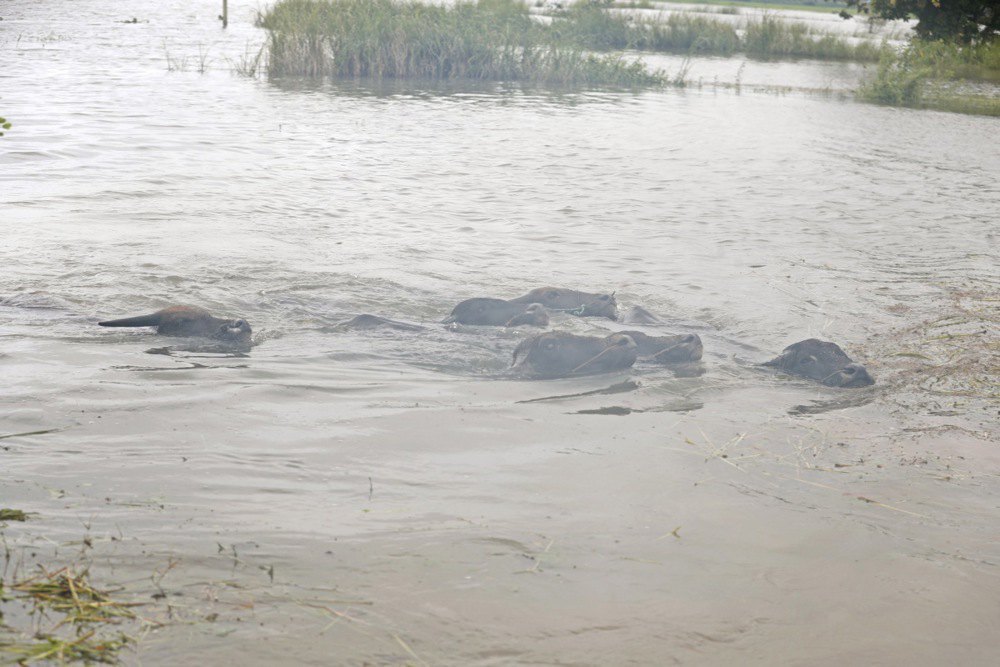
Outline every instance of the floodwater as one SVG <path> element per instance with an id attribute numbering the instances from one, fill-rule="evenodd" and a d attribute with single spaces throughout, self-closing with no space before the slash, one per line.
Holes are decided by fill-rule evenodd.
<path id="1" fill-rule="evenodd" d="M 712 86 L 640 93 L 535 91 L 500 86 L 342 85 L 237 77 L 230 66 L 262 42 L 248 9 L 235 2 L 229 31 L 221 32 L 215 2 L 54 3 L 14 0 L 0 5 L 0 112 L 15 124 L 0 143 L 0 505 L 35 513 L 30 521 L 2 527 L 8 574 L 86 561 L 96 582 L 122 586 L 153 622 L 125 662 L 155 664 L 330 665 L 989 664 L 1000 648 L 1000 487 L 996 392 L 1000 120 L 870 106 L 831 96 L 756 93 Z M 609 376 L 530 382 L 506 376 L 510 353 L 525 332 L 452 331 L 433 325 L 467 296 L 513 297 L 546 284 L 615 292 L 623 308 L 640 304 L 666 320 L 665 331 L 695 331 L 706 344 L 700 375 L 644 366 Z M 209 352 L 141 330 L 102 330 L 96 321 L 148 312 L 176 302 L 249 319 L 259 342 L 246 356 Z M 756 368 L 785 346 L 810 336 L 836 341 L 878 378 L 874 388 L 838 391 Z M 806 89 L 858 75 L 850 65 L 750 62 L 746 70 L 787 72 Z M 345 332 L 335 325 L 362 311 L 431 324 L 427 332 Z M 552 327 L 595 334 L 623 325 L 559 315 Z M 705 60 L 694 67 L 733 72 L 742 61 Z"/>

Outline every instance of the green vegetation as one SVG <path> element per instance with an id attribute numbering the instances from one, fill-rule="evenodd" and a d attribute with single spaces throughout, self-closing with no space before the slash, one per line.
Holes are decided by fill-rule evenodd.
<path id="1" fill-rule="evenodd" d="M 18 521 L 22 522 L 27 520 L 27 514 L 21 510 L 5 508 L 0 508 L 0 521 Z M 0 119 L 1 122 L 4 119 Z"/>
<path id="2" fill-rule="evenodd" d="M 1000 116 L 1000 97 L 957 92 L 953 83 L 968 80 L 1000 82 L 1000 42 L 985 43 L 973 46 L 964 46 L 937 41 L 915 40 L 900 54 L 885 52 L 874 74 L 864 81 L 858 92 L 859 98 L 873 103 L 917 108 L 926 108 L 963 113 Z"/>
<path id="3" fill-rule="evenodd" d="M 661 19 L 639 18 L 626 14 L 609 12 L 601 2 L 579 2 L 560 14 L 547 30 L 558 40 L 570 43 L 581 49 L 601 50 L 624 49 L 688 53 L 698 52 L 728 55 L 740 50 L 740 39 L 734 27 L 728 23 L 701 16 L 682 14 L 671 14 Z"/>
<path id="4" fill-rule="evenodd" d="M 0 116 L 0 129 L 7 130 L 11 128 L 11 123 L 4 118 Z M 0 136 L 4 136 L 4 132 L 0 130 Z"/>
<path id="5" fill-rule="evenodd" d="M 231 68 L 234 73 L 250 78 L 256 78 L 262 71 L 266 69 L 266 63 L 264 59 L 266 44 L 261 44 L 256 51 L 252 50 L 249 43 L 245 48 L 243 55 L 238 59 L 230 61 Z"/>
<path id="6" fill-rule="evenodd" d="M 623 13 L 606 11 L 607 3 L 601 0 L 579 1 L 560 14 L 550 29 L 562 39 L 568 40 L 582 48 L 597 50 L 622 49 L 728 55 L 738 52 L 761 58 L 784 57 L 802 57 L 867 61 L 878 61 L 882 47 L 869 41 L 854 44 L 840 37 L 814 31 L 804 24 L 785 21 L 772 13 L 748 20 L 742 37 L 731 22 L 683 13 L 674 13 L 659 17 L 640 17 Z"/>
<path id="7" fill-rule="evenodd" d="M 970 93 L 962 83 L 968 81 L 1000 84 L 1000 19 L 995 0 L 954 0 L 950 2 L 938 2 L 934 0 L 847 0 L 849 4 L 884 19 L 908 19 L 912 15 L 917 17 L 916 36 L 901 53 L 886 53 L 880 61 L 875 73 L 864 82 L 858 92 L 860 98 L 874 103 L 996 116 L 1000 116 L 1000 98 L 995 94 Z"/>
<path id="8" fill-rule="evenodd" d="M 758 20 L 748 22 L 744 39 L 744 49 L 748 54 L 759 57 L 784 57 L 791 56 L 815 58 L 866 61 L 878 60 L 884 48 L 868 40 L 853 44 L 835 35 L 825 34 L 818 35 L 804 24 L 786 22 L 773 15 L 765 15 Z"/>
<path id="9" fill-rule="evenodd" d="M 921 107 L 926 109 L 974 115 L 992 116 L 996 117 L 1000 116 L 1000 99 L 994 96 L 951 93 L 945 89 L 925 93 Z"/>
<path id="10" fill-rule="evenodd" d="M 718 7 L 722 10 L 733 10 L 731 11 L 720 11 L 720 13 L 737 14 L 743 9 L 768 9 L 792 11 L 808 11 L 824 13 L 835 13 L 847 8 L 847 4 L 839 0 L 834 1 L 820 0 L 658 0 L 666 4 L 674 3 L 704 5 Z"/>
<path id="11" fill-rule="evenodd" d="M 582 0 L 555 14 L 548 23 L 533 19 L 526 6 L 514 0 L 481 0 L 446 6 L 384 0 L 282 0 L 260 16 L 259 24 L 269 31 L 269 73 L 273 76 L 328 76 L 338 78 L 403 78 L 504 80 L 546 84 L 582 84 L 635 86 L 684 83 L 679 76 L 668 80 L 662 72 L 649 72 L 641 62 L 608 52 L 627 50 L 728 55 L 742 51 L 754 57 L 804 57 L 877 61 L 881 47 L 870 42 L 855 43 L 768 15 L 749 20 L 743 35 L 729 22 L 691 13 L 678 13 L 643 16 L 613 10 L 611 0 Z M 255 72 L 260 62 L 259 53 L 241 68 Z"/>
<path id="12" fill-rule="evenodd" d="M 260 25 L 269 31 L 269 64 L 271 76 L 296 75 L 348 78 L 404 78 L 505 80 L 547 84 L 648 85 L 666 83 L 660 72 L 650 73 L 641 61 L 630 61 L 619 55 L 594 55 L 577 46 L 554 39 L 552 33 L 531 18 L 526 6 L 511 0 L 482 0 L 447 6 L 436 6 L 413 3 L 396 3 L 389 0 L 282 0 L 260 17 Z"/>
<path id="13" fill-rule="evenodd" d="M 918 20 L 915 30 L 920 37 L 927 39 L 944 39 L 967 44 L 993 40 L 1000 35 L 1000 15 L 996 0 L 846 0 L 847 4 L 880 19 L 900 19 L 907 20 L 913 15 Z"/>
<path id="14" fill-rule="evenodd" d="M 858 95 L 863 100 L 879 104 L 914 107 L 919 105 L 923 97 L 924 83 L 928 72 L 922 68 L 916 67 L 908 60 L 887 52 L 880 61 L 874 76 L 866 80 L 858 90 Z"/>
<path id="15" fill-rule="evenodd" d="M 137 618 L 130 608 L 137 605 L 114 600 L 109 593 L 95 589 L 89 584 L 86 570 L 78 572 L 67 566 L 55 572 L 43 572 L 36 577 L 6 585 L 0 580 L 0 603 L 18 605 L 39 623 L 45 621 L 46 626 L 20 632 L 0 624 L 0 662 L 22 664 L 43 662 L 64 664 L 73 662 L 113 664 L 119 662 L 118 652 L 132 640 L 122 632 L 108 633 L 104 631 L 106 627 Z"/>
<path id="16" fill-rule="evenodd" d="M 698 14 L 681 12 L 653 15 L 623 11 L 611 0 L 582 0 L 554 13 L 548 22 L 534 19 L 525 5 L 515 0 L 460 1 L 450 6 L 388 0 L 281 0 L 258 19 L 269 32 L 267 62 L 270 76 L 317 76 L 343 78 L 521 81 L 537 85 L 685 86 L 685 67 L 671 79 L 662 72 L 649 72 L 643 62 L 622 55 L 626 50 L 728 55 L 742 53 L 759 58 L 801 57 L 879 62 L 857 93 L 860 99 L 876 103 L 997 115 L 1000 104 L 995 97 L 962 93 L 945 83 L 956 80 L 1000 81 L 1000 41 L 981 40 L 968 44 L 915 39 L 902 53 L 868 40 L 847 40 L 771 14 L 750 18 L 739 31 L 733 23 Z M 237 70 L 254 76 L 265 61 L 262 53 L 248 54 Z"/>
<path id="17" fill-rule="evenodd" d="M 965 45 L 953 42 L 924 40 L 914 40 L 910 45 L 906 55 L 911 60 L 929 69 L 933 77 L 939 79 L 949 79 L 1000 82 L 1000 40 Z"/>

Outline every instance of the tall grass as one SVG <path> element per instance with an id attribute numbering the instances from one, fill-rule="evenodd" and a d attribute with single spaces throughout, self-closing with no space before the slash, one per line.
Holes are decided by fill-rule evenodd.
<path id="1" fill-rule="evenodd" d="M 744 50 L 750 55 L 761 57 L 807 57 L 811 58 L 868 61 L 878 60 L 883 48 L 870 41 L 850 42 L 840 37 L 828 34 L 816 33 L 805 24 L 787 22 L 772 14 L 765 14 L 759 19 L 747 22 L 743 43 Z"/>
<path id="2" fill-rule="evenodd" d="M 383 0 L 282 0 L 260 17 L 260 24 L 270 32 L 269 74 L 343 77 L 514 80 L 553 84 L 577 84 L 647 85 L 665 82 L 661 74 L 648 72 L 641 62 L 629 61 L 618 55 L 594 55 L 575 45 L 553 40 L 546 30 L 532 19 L 526 6 L 513 0 L 482 0 L 445 6 Z"/>
<path id="3" fill-rule="evenodd" d="M 869 43 L 852 44 L 835 36 L 813 34 L 807 27 L 771 16 L 748 21 L 742 35 L 732 23 L 704 16 L 679 13 L 646 18 L 611 8 L 606 0 L 580 0 L 556 15 L 550 24 L 533 19 L 526 5 L 514 0 L 460 0 L 455 5 L 423 4 L 415 0 L 281 0 L 260 16 L 260 24 L 269 31 L 269 73 L 274 76 L 297 75 L 348 78 L 401 78 L 513 80 L 543 83 L 637 85 L 677 83 L 677 77 L 667 81 L 661 72 L 649 72 L 641 63 L 605 52 L 629 50 L 728 55 L 741 51 L 757 57 L 802 57 L 877 60 L 879 47 Z"/>
<path id="4" fill-rule="evenodd" d="M 877 61 L 882 47 L 869 41 L 853 43 L 838 36 L 816 32 L 804 24 L 785 21 L 772 14 L 765 14 L 759 19 L 747 20 L 742 36 L 733 23 L 680 12 L 654 18 L 607 10 L 603 1 L 582 0 L 560 14 L 549 30 L 582 48 L 600 50 L 621 49 L 726 55 L 743 52 L 755 57 L 803 57 L 871 61 Z"/>
<path id="5" fill-rule="evenodd" d="M 857 92 L 859 98 L 872 103 L 917 108 L 925 108 L 981 115 L 1000 116 L 1000 97 L 986 94 L 971 94 L 957 90 L 950 81 L 966 79 L 1000 81 L 1000 44 L 985 44 L 963 47 L 958 45 L 916 40 L 900 53 L 885 52 L 875 71 L 863 82 Z"/>
<path id="6" fill-rule="evenodd" d="M 907 56 L 911 61 L 919 63 L 931 69 L 934 77 L 944 79 L 959 79 L 981 81 L 1000 82 L 1000 40 L 996 40 L 969 45 L 963 45 L 941 41 L 914 40 L 907 51 Z"/>
<path id="7" fill-rule="evenodd" d="M 886 51 L 880 60 L 874 75 L 863 81 L 857 92 L 861 99 L 878 104 L 914 107 L 919 105 L 923 97 L 925 84 L 929 71 L 925 68 L 917 67 L 908 59 Z"/>

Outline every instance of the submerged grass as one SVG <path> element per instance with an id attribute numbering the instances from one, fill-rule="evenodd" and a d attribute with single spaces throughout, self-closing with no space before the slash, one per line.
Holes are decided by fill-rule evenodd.
<path id="1" fill-rule="evenodd" d="M 955 417 L 962 415 L 973 418 L 967 425 L 971 430 L 948 424 L 942 428 L 955 428 L 991 441 L 1000 442 L 1000 432 L 990 426 L 995 420 L 1000 399 L 1000 337 L 996 334 L 1000 325 L 1000 303 L 995 282 L 967 279 L 946 289 L 946 296 L 923 321 L 881 337 L 876 346 L 882 348 L 879 355 L 886 360 L 880 374 L 893 384 L 892 400 L 912 412 Z"/>
<path id="2" fill-rule="evenodd" d="M 925 94 L 922 105 L 923 108 L 964 114 L 1000 117 L 1000 98 L 983 95 L 959 94 L 950 93 L 945 90 L 937 90 Z"/>
<path id="3" fill-rule="evenodd" d="M 130 608 L 138 605 L 114 600 L 110 593 L 96 589 L 89 583 L 87 570 L 78 571 L 71 567 L 66 567 L 54 572 L 43 571 L 35 577 L 5 585 L 0 581 L 0 602 L 18 602 L 39 622 L 43 619 L 55 622 L 49 628 L 35 628 L 32 632 L 18 632 L 0 625 L 0 662 L 22 664 L 43 662 L 64 664 L 73 662 L 114 664 L 119 662 L 119 651 L 133 640 L 122 632 L 108 633 L 106 628 L 126 620 L 133 621 L 136 617 Z"/>
<path id="4" fill-rule="evenodd" d="M 653 85 L 666 82 L 660 73 L 648 71 L 641 62 L 627 60 L 619 55 L 596 55 L 576 45 L 553 39 L 551 33 L 532 19 L 526 6 L 511 0 L 482 0 L 445 6 L 393 2 L 389 0 L 283 0 L 261 16 L 260 25 L 269 31 L 269 66 L 271 75 L 328 76 L 342 78 L 379 78 L 477 79 L 557 84 Z"/>

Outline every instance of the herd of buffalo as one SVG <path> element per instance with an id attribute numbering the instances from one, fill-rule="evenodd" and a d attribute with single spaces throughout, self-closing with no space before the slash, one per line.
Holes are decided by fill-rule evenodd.
<path id="1" fill-rule="evenodd" d="M 638 360 L 662 364 L 694 363 L 702 358 L 702 341 L 697 334 L 649 335 L 639 331 L 621 331 L 602 337 L 578 335 L 562 331 L 546 331 L 527 338 L 515 348 L 512 367 L 527 376 L 537 378 L 556 378 L 605 373 L 629 368 Z M 544 328 L 549 325 L 550 312 L 563 312 L 582 317 L 601 317 L 618 321 L 618 306 L 613 294 L 599 294 L 544 286 L 515 299 L 473 298 L 458 303 L 444 322 L 452 326 L 535 327 Z M 809 378 L 831 387 L 852 388 L 873 385 L 874 381 L 863 365 L 854 363 L 837 344 L 808 338 L 790 345 L 777 357 L 763 364 L 785 372 Z M 206 338 L 235 347 L 250 347 L 251 327 L 245 319 L 216 318 L 200 307 L 173 306 L 148 315 L 100 322 L 104 327 L 155 327 L 160 335 Z M 370 315 L 361 315 L 343 324 L 351 329 L 384 327 L 406 330 L 422 330 L 424 326 Z M 655 326 L 661 322 L 643 308 L 635 307 L 620 320 L 629 324 Z"/>

